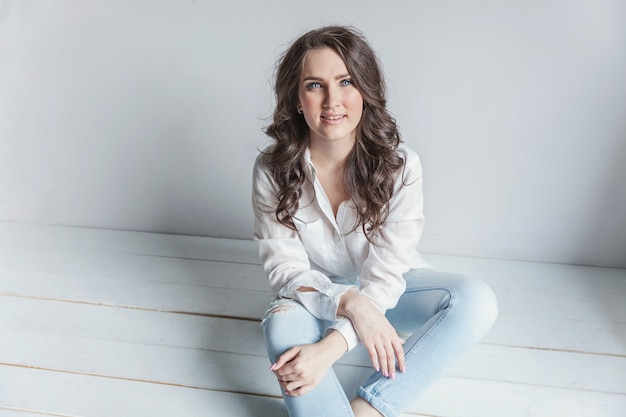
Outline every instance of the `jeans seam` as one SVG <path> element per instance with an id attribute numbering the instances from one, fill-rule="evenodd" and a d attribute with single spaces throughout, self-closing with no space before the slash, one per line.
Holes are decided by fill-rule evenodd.
<path id="1" fill-rule="evenodd" d="M 450 300 L 442 315 L 427 331 L 411 348 L 408 352 L 405 353 L 405 358 L 407 359 L 411 356 L 418 346 L 422 344 L 423 341 L 428 339 L 433 332 L 441 325 L 441 323 L 447 316 L 453 307 L 456 297 L 450 289 L 438 287 L 434 286 L 435 287 L 421 288 L 418 290 L 407 290 L 406 293 L 419 292 L 425 291 L 440 290 L 446 291 L 450 295 Z M 371 389 L 370 395 L 374 397 L 386 407 L 384 408 L 389 408 L 385 402 L 377 396 L 383 386 L 394 381 L 388 378 L 382 378 L 379 382 L 374 385 Z"/>

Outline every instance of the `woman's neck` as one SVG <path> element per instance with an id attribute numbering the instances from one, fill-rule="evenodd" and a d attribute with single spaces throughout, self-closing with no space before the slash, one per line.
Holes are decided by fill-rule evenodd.
<path id="1" fill-rule="evenodd" d="M 334 170 L 342 168 L 344 166 L 345 162 L 355 146 L 356 140 L 339 140 L 335 141 L 319 140 L 321 141 L 311 140 L 309 146 L 312 160 L 317 169 L 318 168 Z"/>
<path id="2" fill-rule="evenodd" d="M 311 159 L 316 170 L 316 176 L 324 191 L 332 208 L 333 214 L 336 217 L 341 203 L 351 198 L 344 184 L 344 171 L 345 163 L 355 145 L 356 140 L 318 141 L 312 140 L 309 145 L 311 155 Z"/>

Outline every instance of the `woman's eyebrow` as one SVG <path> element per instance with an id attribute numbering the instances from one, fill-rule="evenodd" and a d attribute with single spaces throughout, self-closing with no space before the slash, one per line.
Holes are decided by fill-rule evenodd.
<path id="1" fill-rule="evenodd" d="M 303 81 L 322 81 L 323 79 L 322 77 L 312 76 L 307 76 L 303 78 Z M 337 75 L 335 78 L 335 80 L 337 80 L 345 78 L 350 77 L 350 75 L 346 73 L 346 74 Z"/>

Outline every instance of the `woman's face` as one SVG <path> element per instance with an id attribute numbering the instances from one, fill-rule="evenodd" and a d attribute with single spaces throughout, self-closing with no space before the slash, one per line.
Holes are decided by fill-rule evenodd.
<path id="1" fill-rule="evenodd" d="M 299 84 L 299 105 L 310 131 L 310 141 L 349 141 L 353 143 L 356 139 L 356 129 L 361 119 L 363 111 L 363 99 L 361 94 L 352 84 L 351 77 L 341 57 L 335 52 L 328 48 L 311 50 L 304 59 Z"/>

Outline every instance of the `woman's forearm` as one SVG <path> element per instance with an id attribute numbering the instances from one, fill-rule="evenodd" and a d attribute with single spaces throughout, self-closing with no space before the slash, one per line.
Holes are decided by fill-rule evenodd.
<path id="1" fill-rule="evenodd" d="M 336 330 L 331 330 L 320 342 L 329 352 L 332 356 L 334 360 L 332 361 L 334 362 L 340 358 L 348 349 L 348 344 L 346 340 L 340 332 Z M 316 289 L 309 287 L 299 287 L 296 291 L 303 292 L 312 292 L 317 291 Z M 338 314 L 340 314 L 338 309 Z"/>

